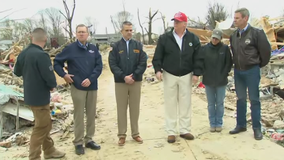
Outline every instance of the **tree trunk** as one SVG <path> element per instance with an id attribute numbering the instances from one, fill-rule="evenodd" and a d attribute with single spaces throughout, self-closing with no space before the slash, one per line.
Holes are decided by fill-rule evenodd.
<path id="1" fill-rule="evenodd" d="M 72 20 L 70 20 L 68 21 L 69 27 L 69 39 L 71 40 L 73 37 L 72 24 Z"/>
<path id="2" fill-rule="evenodd" d="M 140 20 L 139 7 L 137 10 L 138 21 L 141 29 L 142 35 L 142 43 L 145 44 L 145 41 L 144 30 Z"/>

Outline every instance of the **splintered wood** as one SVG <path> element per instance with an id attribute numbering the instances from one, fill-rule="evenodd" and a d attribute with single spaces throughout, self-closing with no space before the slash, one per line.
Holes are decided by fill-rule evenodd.
<path id="1" fill-rule="evenodd" d="M 9 141 L 10 142 L 3 141 L 5 142 L 0 142 L 0 147 L 9 148 L 11 147 L 11 142 Z"/>
<path id="2" fill-rule="evenodd" d="M 62 134 L 61 139 L 65 139 L 68 135 L 70 131 L 71 127 L 73 123 L 73 114 L 69 114 L 68 116 L 64 121 L 64 123 L 62 123 L 63 136 Z"/>
<path id="3" fill-rule="evenodd" d="M 275 34 L 274 31 L 274 30 L 271 25 L 268 21 L 267 18 L 263 17 L 262 17 L 260 21 L 260 25 L 261 24 L 263 29 L 266 34 L 269 41 L 270 43 L 271 41 L 271 46 L 272 50 L 278 49 L 277 47 Z"/>

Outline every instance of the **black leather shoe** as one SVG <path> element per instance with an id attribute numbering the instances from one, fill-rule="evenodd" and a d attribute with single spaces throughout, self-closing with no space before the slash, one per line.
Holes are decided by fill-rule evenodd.
<path id="1" fill-rule="evenodd" d="M 263 136 L 262 131 L 261 133 L 261 129 L 254 129 L 254 136 L 255 140 L 262 140 Z"/>
<path id="2" fill-rule="evenodd" d="M 231 134 L 238 134 L 238 133 L 247 131 L 247 128 L 241 127 L 237 127 L 235 128 L 228 133 Z"/>
<path id="3" fill-rule="evenodd" d="M 85 145 L 86 148 L 89 148 L 95 150 L 100 150 L 101 149 L 100 145 L 97 144 L 93 141 L 90 142 Z"/>
<path id="4" fill-rule="evenodd" d="M 81 155 L 85 154 L 85 152 L 83 146 L 84 145 L 76 145 L 75 147 L 75 151 L 77 155 Z"/>

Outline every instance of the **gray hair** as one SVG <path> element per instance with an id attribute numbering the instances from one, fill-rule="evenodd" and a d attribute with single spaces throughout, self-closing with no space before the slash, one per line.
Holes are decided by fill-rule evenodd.
<path id="1" fill-rule="evenodd" d="M 80 24 L 76 26 L 76 31 L 77 33 L 77 29 L 80 27 L 85 27 L 88 33 L 89 33 L 89 30 L 87 26 L 83 24 Z"/>
<path id="2" fill-rule="evenodd" d="M 124 21 L 121 26 L 121 29 L 123 29 L 124 25 L 128 25 L 129 26 L 133 24 L 129 21 Z"/>
<path id="3" fill-rule="evenodd" d="M 47 33 L 46 32 L 43 28 L 35 28 L 32 32 L 32 34 L 31 32 L 34 41 L 41 42 L 46 40 Z"/>
<path id="4" fill-rule="evenodd" d="M 242 19 L 243 18 L 247 16 L 249 17 L 250 15 L 249 10 L 246 8 L 241 8 L 239 9 L 238 9 L 234 12 L 236 13 L 240 13 L 242 15 Z"/>

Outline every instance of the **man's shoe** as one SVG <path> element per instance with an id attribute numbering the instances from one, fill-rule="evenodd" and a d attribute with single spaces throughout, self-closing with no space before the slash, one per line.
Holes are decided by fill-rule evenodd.
<path id="1" fill-rule="evenodd" d="M 255 140 L 262 140 L 263 136 L 262 131 L 261 133 L 261 129 L 254 129 L 254 136 Z"/>
<path id="2" fill-rule="evenodd" d="M 210 132 L 215 132 L 216 130 L 216 128 L 214 127 L 210 127 Z"/>
<path id="3" fill-rule="evenodd" d="M 216 127 L 216 132 L 221 132 L 222 131 L 222 127 Z"/>
<path id="4" fill-rule="evenodd" d="M 167 142 L 170 143 L 174 143 L 176 141 L 176 137 L 173 135 L 169 135 L 171 136 L 168 136 Z"/>
<path id="5" fill-rule="evenodd" d="M 44 154 L 44 158 L 47 159 L 56 159 L 63 158 L 65 155 L 66 154 L 57 150 L 56 150 L 50 154 Z"/>
<path id="6" fill-rule="evenodd" d="M 125 144 L 125 137 L 121 137 L 120 139 L 119 137 L 118 145 L 120 146 L 124 146 Z"/>
<path id="7" fill-rule="evenodd" d="M 132 138 L 137 142 L 141 144 L 143 143 L 143 139 L 139 136 L 135 137 Z"/>
<path id="8" fill-rule="evenodd" d="M 247 131 L 247 128 L 243 127 L 237 127 L 235 128 L 228 133 L 231 134 L 238 134 L 238 133 Z"/>
<path id="9" fill-rule="evenodd" d="M 75 148 L 75 152 L 77 155 L 81 155 L 85 154 L 85 152 L 83 146 L 84 145 L 76 145 Z"/>
<path id="10" fill-rule="evenodd" d="M 194 138 L 195 137 L 191 134 L 189 133 L 185 133 L 187 134 L 181 134 L 180 137 L 185 139 L 188 140 L 193 140 Z"/>
<path id="11" fill-rule="evenodd" d="M 100 145 L 96 144 L 94 141 L 90 141 L 92 142 L 89 142 L 86 144 L 85 145 L 86 148 L 89 148 L 93 150 L 100 150 L 101 149 Z"/>

